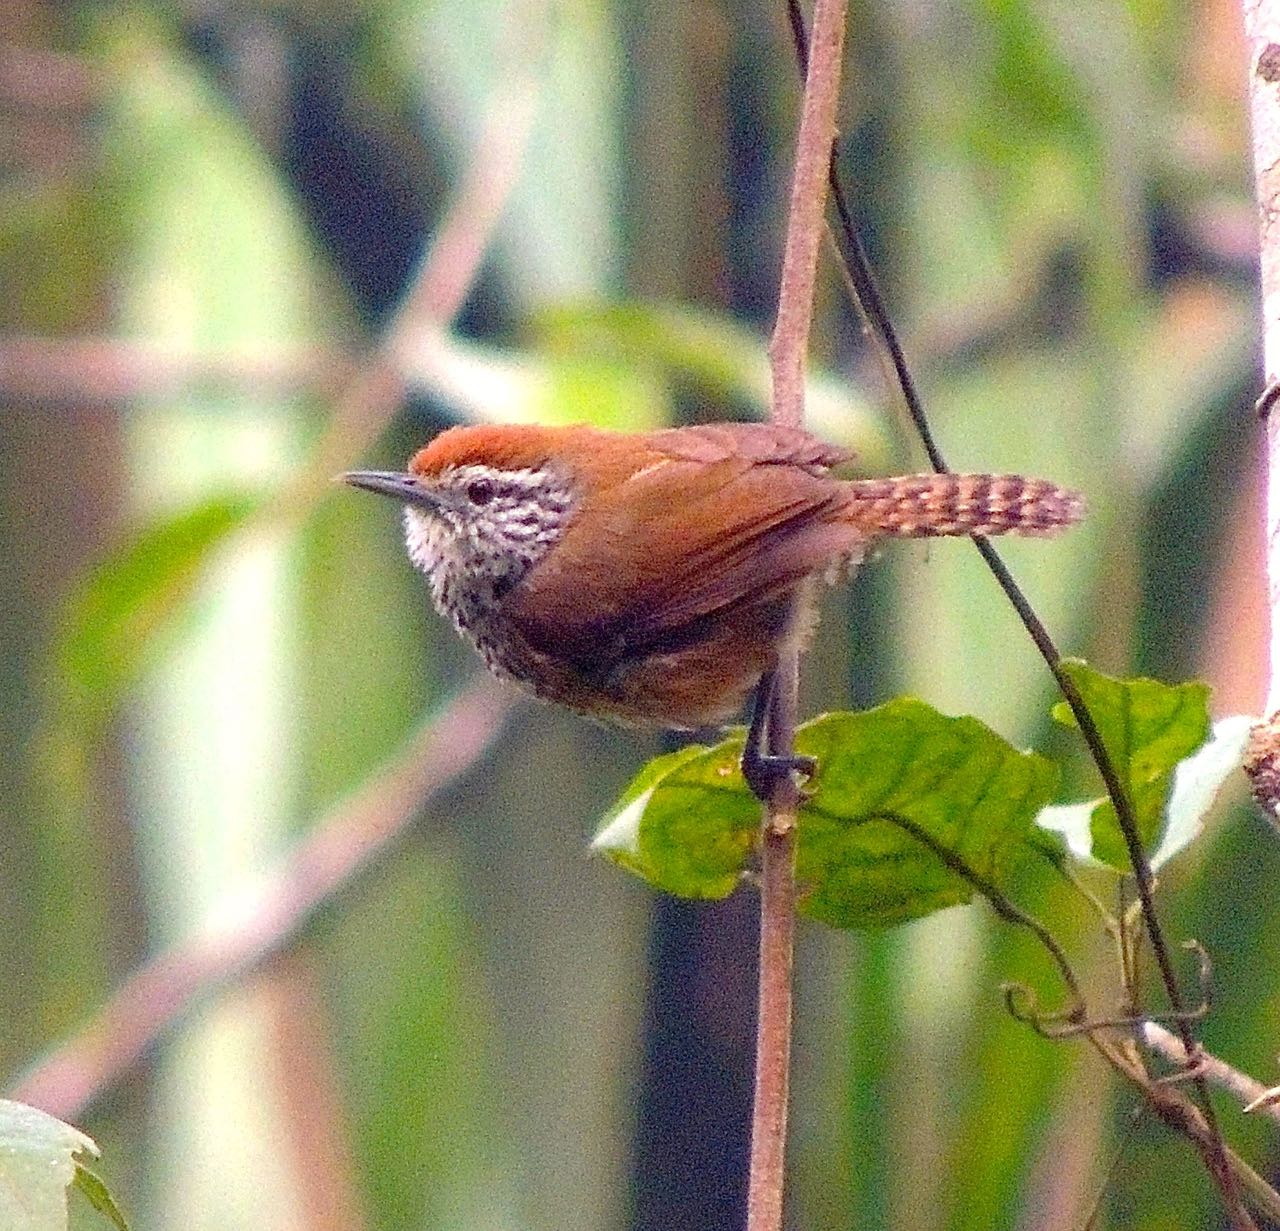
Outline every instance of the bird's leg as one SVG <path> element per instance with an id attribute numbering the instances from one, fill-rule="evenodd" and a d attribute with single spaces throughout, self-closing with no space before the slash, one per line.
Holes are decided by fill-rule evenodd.
<path id="1" fill-rule="evenodd" d="M 752 792 L 763 802 L 768 802 L 778 782 L 797 772 L 806 778 L 811 777 L 816 768 L 815 758 L 793 754 L 779 755 L 772 746 L 772 715 L 779 696 L 777 669 L 773 666 L 762 676 L 754 692 L 751 717 L 741 762 L 743 776 Z"/>

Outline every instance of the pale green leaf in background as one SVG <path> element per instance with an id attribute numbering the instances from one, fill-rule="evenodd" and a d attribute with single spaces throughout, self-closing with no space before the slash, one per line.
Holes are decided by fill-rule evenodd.
<path id="1" fill-rule="evenodd" d="M 1150 852 L 1164 830 L 1165 807 L 1177 765 L 1204 744 L 1209 737 L 1208 686 L 1198 683 L 1172 685 L 1146 678 L 1122 680 L 1107 676 L 1076 659 L 1063 662 L 1063 669 L 1076 683 L 1132 806 L 1140 840 Z M 1090 813 L 1090 851 L 1092 856 L 1124 872 L 1130 869 L 1129 855 L 1110 799 L 1099 800 Z M 1055 828 L 1079 829 L 1076 813 L 1050 815 Z M 1054 706 L 1054 716 L 1069 726 L 1075 721 L 1064 701 Z M 1077 836 L 1074 846 L 1083 846 L 1083 840 Z"/>
<path id="2" fill-rule="evenodd" d="M 1206 815 L 1230 774 L 1240 767 L 1249 733 L 1256 719 L 1238 715 L 1214 722 L 1210 736 L 1200 747 L 1175 764 L 1163 822 L 1157 833 L 1159 842 L 1149 854 L 1150 865 L 1157 871 L 1190 845 L 1202 832 Z M 1104 860 L 1094 852 L 1094 817 L 1108 800 L 1104 798 L 1043 808 L 1037 820 L 1038 827 L 1060 836 L 1067 850 L 1077 859 L 1128 872 L 1127 858 L 1120 866 Z M 1115 845 L 1115 835 L 1107 835 L 1105 850 Z"/>
<path id="3" fill-rule="evenodd" d="M 754 331 L 726 314 L 687 305 L 631 300 L 584 305 L 566 304 L 536 312 L 529 320 L 535 341 L 555 356 L 609 358 L 630 371 L 659 371 L 667 382 L 690 389 L 696 401 L 716 405 L 740 403 L 762 417 L 768 413 L 772 382 L 764 340 Z M 876 471 L 887 464 L 888 447 L 883 422 L 854 383 L 835 372 L 815 366 L 808 372 L 806 394 L 806 423 L 810 430 L 857 451 L 864 466 Z"/>
<path id="4" fill-rule="evenodd" d="M 415 391 L 438 399 L 463 421 L 516 422 L 563 424 L 589 422 L 597 426 L 633 430 L 663 426 L 670 421 L 672 410 L 668 386 L 656 373 L 604 356 L 547 354 L 540 350 L 501 348 L 449 333 L 422 339 L 400 349 L 400 360 Z"/>
<path id="5" fill-rule="evenodd" d="M 257 498 L 246 493 L 229 493 L 204 499 L 174 514 L 160 516 L 125 541 L 121 547 L 98 564 L 67 603 L 61 628 L 52 650 L 64 695 L 100 711 L 114 702 L 158 651 L 160 640 L 174 614 L 183 607 L 200 578 L 207 558 L 259 503 Z"/>
<path id="6" fill-rule="evenodd" d="M 0 1226 L 6 1231 L 67 1231 L 67 1188 L 76 1179 L 76 1154 L 98 1154 L 97 1146 L 87 1135 L 38 1109 L 9 1100 L 0 1100 Z"/>

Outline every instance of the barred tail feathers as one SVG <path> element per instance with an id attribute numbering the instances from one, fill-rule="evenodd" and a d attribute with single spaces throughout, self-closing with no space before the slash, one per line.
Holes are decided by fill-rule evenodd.
<path id="1" fill-rule="evenodd" d="M 858 480 L 847 484 L 851 517 L 871 535 L 910 537 L 1017 534 L 1032 536 L 1052 534 L 1079 521 L 1084 515 L 1084 500 L 1079 494 L 1046 480 L 1013 475 L 925 474 L 891 478 Z"/>

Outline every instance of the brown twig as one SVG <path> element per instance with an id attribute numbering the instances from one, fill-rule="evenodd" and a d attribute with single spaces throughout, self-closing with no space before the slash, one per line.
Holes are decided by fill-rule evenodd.
<path id="1" fill-rule="evenodd" d="M 1039 942 L 1053 961 L 1071 997 L 1071 1008 L 1057 1015 L 1064 1021 L 1079 1022 L 1086 1020 L 1085 1002 L 1078 977 L 1060 944 L 1040 921 L 1019 907 L 991 880 L 972 867 L 956 852 L 939 841 L 922 826 L 903 814 L 882 810 L 867 819 L 879 819 L 894 824 L 930 851 L 942 864 L 977 890 L 1001 919 L 1010 924 L 1030 932 Z"/>
<path id="2" fill-rule="evenodd" d="M 1162 1121 L 1192 1141 L 1211 1170 L 1219 1163 L 1230 1170 L 1232 1187 L 1239 1190 L 1252 1205 L 1273 1220 L 1280 1211 L 1280 1194 L 1222 1143 L 1220 1136 L 1193 1103 L 1169 1089 L 1168 1080 L 1153 1080 L 1132 1048 L 1105 1037 L 1105 1032 L 1138 1028 L 1146 1041 L 1176 1063 L 1185 1065 L 1187 1053 L 1175 1036 L 1151 1021 L 1088 1019 L 1075 972 L 1058 943 L 1040 922 L 1021 910 L 993 884 L 911 820 L 889 811 L 878 816 L 899 826 L 932 851 L 945 865 L 975 887 L 1003 920 L 1031 931 L 1051 955 L 1073 998 L 1071 1008 L 1045 1016 L 1036 1009 L 1034 994 L 1023 985 L 1007 984 L 1004 991 L 1010 1012 L 1049 1039 L 1084 1035 L 1111 1066 L 1148 1096 L 1148 1101 Z M 1251 1104 L 1245 1110 L 1266 1108 L 1267 1114 L 1280 1119 L 1280 1109 L 1268 1101 L 1273 1092 L 1200 1050 L 1187 1075 L 1206 1076 Z M 1239 1226 L 1253 1227 L 1252 1220 L 1242 1207 L 1233 1213 Z M 1194 1012 L 1202 1017 L 1208 1002 Z M 1207 971 L 1202 971 L 1202 982 L 1207 982 Z"/>
<path id="3" fill-rule="evenodd" d="M 794 824 L 794 812 L 787 816 L 773 807 L 763 832 L 761 860 L 759 978 L 754 1092 L 747 1222 L 748 1231 L 778 1231 L 782 1227 L 792 1019 L 792 992 L 795 913 L 794 830 L 779 831 L 777 823 L 786 820 Z"/>
<path id="4" fill-rule="evenodd" d="M 392 851 L 428 799 L 473 767 L 491 745 L 512 710 L 513 696 L 485 675 L 412 736 L 401 753 L 353 798 L 329 815 L 263 882 L 250 909 L 238 908 L 235 925 L 208 930 L 155 956 L 136 969 L 82 1028 L 51 1051 L 13 1085 L 9 1096 L 66 1119 L 75 1119 L 86 1106 L 139 1062 L 154 1044 L 196 1006 L 282 951 L 323 907 Z"/>
<path id="5" fill-rule="evenodd" d="M 276 956 L 263 990 L 270 1019 L 271 1053 L 266 1063 L 274 1074 L 282 1113 L 274 1144 L 295 1175 L 306 1177 L 306 1182 L 297 1186 L 297 1198 L 302 1211 L 299 1225 L 307 1231 L 367 1231 L 371 1223 L 366 1214 L 351 1138 L 353 1131 L 345 1109 L 331 1020 L 326 1010 L 319 955 L 296 946 Z"/>
<path id="6" fill-rule="evenodd" d="M 1191 1025 L 1194 1015 L 1187 1012 L 1167 942 L 1154 905 L 1154 877 L 1139 834 L 1133 806 L 1094 721 L 1073 679 L 1065 672 L 1056 646 L 994 547 L 986 539 L 974 537 L 975 544 L 1042 655 L 1074 717 L 1087 748 L 1103 780 L 1125 842 L 1138 893 L 1146 934 L 1156 961 L 1173 1020 L 1186 1050 L 1191 1053 L 1198 1047 Z M 1235 1226 L 1246 1231 L 1254 1225 L 1241 1204 L 1235 1175 L 1228 1163 L 1228 1156 L 1205 1080 L 1197 1075 L 1192 1080 L 1211 1147 L 1201 1151 Z"/>
<path id="7" fill-rule="evenodd" d="M 1268 1100 L 1273 1090 L 1200 1047 L 1193 1055 L 1191 1067 L 1213 1084 L 1228 1092 L 1240 1102 L 1245 1110 L 1254 1110 L 1280 1123 L 1280 1105 Z M 1142 1023 L 1139 1033 L 1143 1042 L 1175 1065 L 1188 1066 L 1188 1054 L 1180 1039 L 1157 1023 L 1148 1021 Z"/>
<path id="8" fill-rule="evenodd" d="M 0 43 L 0 107 L 29 112 L 71 112 L 86 114 L 97 104 L 102 91 L 102 74 L 86 58 L 53 51 L 41 47 L 11 43 Z"/>
<path id="9" fill-rule="evenodd" d="M 760 959 L 755 1082 L 747 1219 L 747 1231 L 781 1231 L 783 1210 L 792 1013 L 792 976 L 795 916 L 794 824 L 800 796 L 793 780 L 781 779 L 767 804 L 762 825 Z M 827 168 L 834 142 L 847 0 L 816 0 L 810 55 L 797 141 L 776 321 L 769 348 L 773 384 L 771 416 L 774 422 L 799 427 L 804 419 L 804 387 L 818 254 L 822 242 Z M 799 659 L 793 652 L 779 660 L 774 700 L 769 717 L 770 754 L 786 757 L 792 755 Z"/>
<path id="10" fill-rule="evenodd" d="M 1114 1070 L 1143 1093 L 1146 1103 L 1166 1125 L 1192 1142 L 1211 1175 L 1220 1164 L 1230 1172 L 1230 1187 L 1233 1192 L 1242 1192 L 1251 1205 L 1273 1222 L 1280 1221 L 1280 1195 L 1240 1157 L 1224 1145 L 1218 1131 L 1209 1125 L 1202 1111 L 1175 1087 L 1150 1077 L 1130 1040 L 1118 1042 L 1093 1033 L 1087 1037 L 1095 1049 Z M 1256 1225 L 1237 1197 L 1235 1210 L 1231 1211 L 1234 1225 L 1256 1230 Z"/>

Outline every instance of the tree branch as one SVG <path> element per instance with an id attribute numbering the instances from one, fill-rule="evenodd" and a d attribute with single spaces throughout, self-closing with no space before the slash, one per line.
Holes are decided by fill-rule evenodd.
<path id="1" fill-rule="evenodd" d="M 1143 1066 L 1131 1041 L 1123 1043 L 1107 1039 L 1096 1033 L 1088 1036 L 1090 1042 L 1106 1062 L 1120 1075 L 1143 1091 L 1147 1104 L 1166 1125 L 1190 1140 L 1199 1152 L 1211 1175 L 1219 1164 L 1227 1167 L 1231 1175 L 1230 1186 L 1233 1191 L 1243 1191 L 1250 1203 L 1272 1222 L 1280 1221 L 1280 1195 L 1240 1157 L 1224 1145 L 1218 1132 L 1208 1125 L 1201 1110 L 1172 1085 L 1151 1078 Z M 1256 1231 L 1256 1224 L 1236 1199 L 1236 1210 L 1231 1211 L 1234 1225 Z"/>
<path id="2" fill-rule="evenodd" d="M 1280 1123 L 1280 1104 L 1270 1100 L 1275 1091 L 1201 1048 L 1194 1053 L 1189 1064 L 1188 1053 L 1179 1038 L 1157 1023 L 1149 1021 L 1142 1023 L 1139 1033 L 1142 1041 L 1174 1065 L 1188 1067 L 1204 1076 L 1208 1081 L 1234 1096 L 1246 1111 L 1253 1109 Z"/>
<path id="3" fill-rule="evenodd" d="M 779 780 L 766 806 L 762 825 L 760 955 L 756 1066 L 747 1219 L 747 1231 L 779 1231 L 782 1225 L 792 1016 L 792 982 L 795 912 L 794 826 L 800 797 L 790 777 Z M 823 235 L 827 169 L 834 142 L 847 0 L 817 0 L 797 143 L 776 321 L 769 348 L 773 384 L 772 421 L 799 427 L 804 419 L 804 381 L 818 257 Z M 793 652 L 780 658 L 768 724 L 770 755 L 792 756 L 798 686 L 798 655 Z"/>
<path id="4" fill-rule="evenodd" d="M 1269 716 L 1255 727 L 1245 763 L 1256 799 L 1274 821 L 1280 818 L 1280 405 L 1280 262 L 1280 4 L 1275 0 L 1241 0 L 1249 50 L 1249 93 L 1260 238 L 1259 246 L 1264 372 L 1264 391 L 1257 405 L 1266 432 L 1266 541 L 1270 627 L 1269 679 L 1265 712 Z"/>

